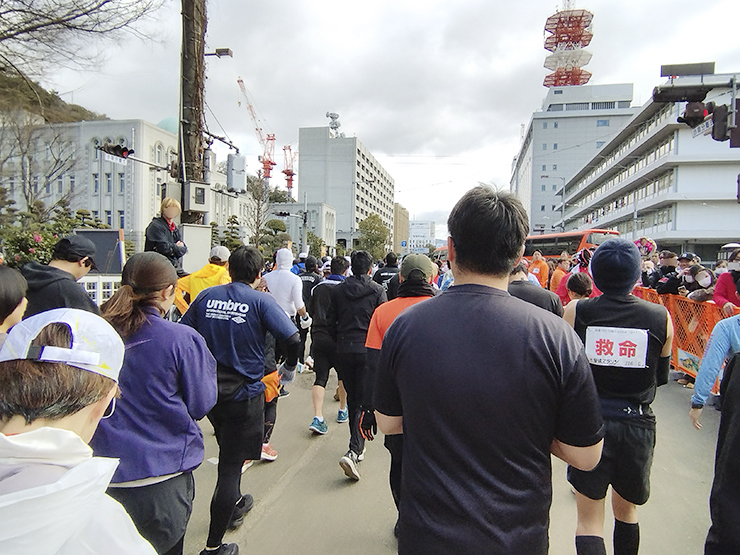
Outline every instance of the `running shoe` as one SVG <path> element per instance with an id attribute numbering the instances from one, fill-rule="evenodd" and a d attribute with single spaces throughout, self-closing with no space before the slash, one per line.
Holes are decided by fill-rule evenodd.
<path id="1" fill-rule="evenodd" d="M 358 455 L 357 456 L 358 461 L 363 461 L 365 457 L 366 451 L 366 446 L 364 446 L 362 452 Z"/>
<path id="2" fill-rule="evenodd" d="M 218 549 L 212 550 L 205 549 L 200 552 L 200 555 L 238 555 L 239 551 L 238 545 L 235 543 L 225 544 L 224 542 Z"/>
<path id="3" fill-rule="evenodd" d="M 273 461 L 277 459 L 278 454 L 276 450 L 272 447 L 270 443 L 262 444 L 261 460 L 269 461 Z"/>
<path id="4" fill-rule="evenodd" d="M 360 476 L 359 472 L 357 468 L 359 461 L 358 455 L 351 450 L 349 450 L 339 461 L 339 465 L 343 470 L 346 476 L 356 481 L 360 481 Z"/>
<path id="5" fill-rule="evenodd" d="M 310 355 L 305 358 L 305 364 L 308 368 L 309 370 L 313 370 L 314 362 L 313 358 Z"/>
<path id="6" fill-rule="evenodd" d="M 252 495 L 248 494 L 243 495 L 235 507 L 228 528 L 234 530 L 243 524 L 244 516 L 253 508 L 254 502 Z"/>
<path id="7" fill-rule="evenodd" d="M 252 460 L 245 460 L 242 466 L 241 472 L 242 474 L 254 464 L 254 461 Z"/>
<path id="8" fill-rule="evenodd" d="M 343 423 L 348 422 L 349 419 L 348 410 L 347 408 L 343 409 L 339 409 L 337 415 L 337 422 L 339 423 Z"/>
<path id="9" fill-rule="evenodd" d="M 321 421 L 316 417 L 314 417 L 309 427 L 309 430 L 317 434 L 323 435 L 327 433 L 328 427 L 325 421 Z"/>
<path id="10" fill-rule="evenodd" d="M 287 398 L 290 394 L 290 392 L 284 387 L 286 386 L 281 385 L 279 389 L 279 398 Z"/>

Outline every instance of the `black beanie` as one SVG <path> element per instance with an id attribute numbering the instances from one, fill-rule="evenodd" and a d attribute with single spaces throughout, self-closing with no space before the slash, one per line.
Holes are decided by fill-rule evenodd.
<path id="1" fill-rule="evenodd" d="M 631 292 L 641 274 L 641 258 L 637 246 L 632 242 L 619 238 L 614 238 L 606 241 L 597 248 L 591 260 L 591 271 L 595 285 L 605 294 L 618 295 L 625 295 Z"/>

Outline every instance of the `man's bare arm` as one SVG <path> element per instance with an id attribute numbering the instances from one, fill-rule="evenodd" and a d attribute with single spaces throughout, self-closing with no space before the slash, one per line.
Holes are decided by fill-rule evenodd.
<path id="1" fill-rule="evenodd" d="M 603 439 L 596 444 L 585 447 L 578 447 L 566 444 L 556 439 L 553 439 L 550 452 L 554 455 L 572 466 L 584 471 L 590 471 L 597 465 L 601 457 L 603 443 Z"/>
<path id="2" fill-rule="evenodd" d="M 381 432 L 387 435 L 403 434 L 403 416 L 387 416 L 375 410 L 376 421 Z"/>

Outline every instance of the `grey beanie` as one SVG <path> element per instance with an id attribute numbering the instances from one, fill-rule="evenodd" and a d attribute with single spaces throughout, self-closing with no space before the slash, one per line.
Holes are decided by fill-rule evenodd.
<path id="1" fill-rule="evenodd" d="M 619 238 L 614 238 L 606 241 L 597 248 L 591 260 L 591 270 L 594 282 L 599 290 L 606 294 L 615 295 L 625 295 L 631 292 L 641 274 L 641 257 L 637 246 L 632 242 Z"/>

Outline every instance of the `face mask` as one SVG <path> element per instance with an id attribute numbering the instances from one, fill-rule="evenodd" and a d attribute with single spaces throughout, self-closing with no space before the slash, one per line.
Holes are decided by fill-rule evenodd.
<path id="1" fill-rule="evenodd" d="M 698 282 L 701 287 L 706 288 L 710 286 L 712 282 L 712 280 L 710 276 L 706 276 L 699 279 Z"/>
<path id="2" fill-rule="evenodd" d="M 718 275 L 720 275 L 728 271 L 728 269 L 724 267 L 723 267 L 715 270 L 715 274 Z"/>
<path id="3" fill-rule="evenodd" d="M 740 270 L 740 262 L 729 262 L 727 268 L 727 270 Z"/>
<path id="4" fill-rule="evenodd" d="M 684 281 L 688 283 L 690 283 L 694 282 L 694 277 L 690 275 L 686 275 L 685 277 L 684 275 Z"/>

